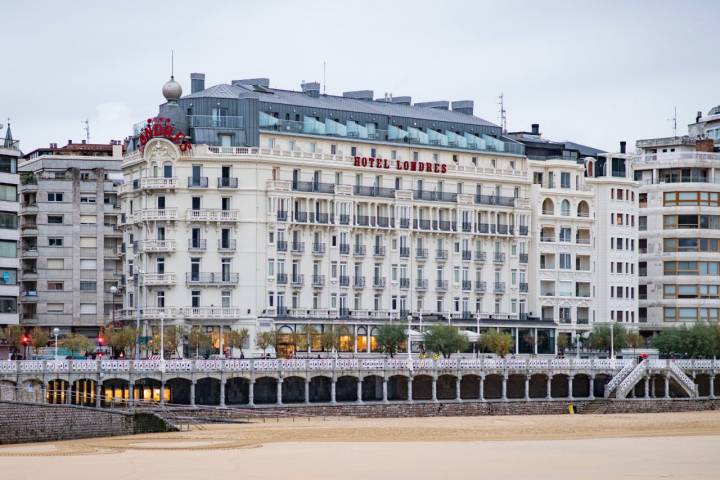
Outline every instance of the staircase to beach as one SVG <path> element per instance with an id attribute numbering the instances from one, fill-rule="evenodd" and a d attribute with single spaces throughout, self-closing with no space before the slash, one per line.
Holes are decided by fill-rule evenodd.
<path id="1" fill-rule="evenodd" d="M 635 361 L 628 361 L 625 365 L 617 374 L 606 384 L 604 392 L 604 398 L 611 398 L 615 393 L 615 391 L 619 386 L 636 367 Z"/>

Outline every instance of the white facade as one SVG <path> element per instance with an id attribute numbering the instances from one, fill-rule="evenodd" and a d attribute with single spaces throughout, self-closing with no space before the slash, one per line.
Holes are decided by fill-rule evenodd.
<path id="1" fill-rule="evenodd" d="M 527 257 L 530 250 L 530 184 L 526 157 L 416 146 L 399 146 L 376 142 L 261 133 L 263 148 L 195 146 L 182 155 L 174 144 L 160 138 L 149 141 L 142 156 L 138 150 L 123 161 L 125 183 L 121 195 L 126 255 L 125 319 L 133 322 L 139 310 L 142 321 L 155 325 L 161 317 L 170 324 L 201 325 L 216 333 L 222 328 L 249 328 L 253 339 L 257 331 L 275 328 L 287 334 L 305 324 L 346 324 L 357 335 L 356 350 L 371 350 L 373 327 L 413 315 L 413 329 L 421 329 L 422 318 L 442 317 L 473 330 L 482 316 L 483 322 L 514 322 L 519 326 L 528 313 Z M 397 161 L 446 165 L 445 174 L 396 170 Z M 356 165 L 355 158 L 384 159 L 379 169 L 375 162 Z"/>
<path id="2" fill-rule="evenodd" d="M 17 193 L 20 181 L 17 172 L 17 164 L 21 153 L 15 141 L 7 140 L 4 145 L 0 140 L 0 214 L 1 218 L 0 226 L 0 327 L 4 325 L 14 325 L 19 323 L 18 304 L 19 291 L 18 280 L 19 261 L 18 256 L 19 233 L 17 228 L 19 210 L 19 206 Z"/>

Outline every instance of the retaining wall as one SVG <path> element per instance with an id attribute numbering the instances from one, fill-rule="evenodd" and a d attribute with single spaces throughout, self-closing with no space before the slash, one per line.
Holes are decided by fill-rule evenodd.
<path id="1" fill-rule="evenodd" d="M 67 405 L 57 405 L 2 401 L 0 405 L 0 444 L 64 440 L 84 438 L 101 437 L 170 431 L 175 430 L 174 426 L 152 413 L 142 412 L 130 413 Z"/>

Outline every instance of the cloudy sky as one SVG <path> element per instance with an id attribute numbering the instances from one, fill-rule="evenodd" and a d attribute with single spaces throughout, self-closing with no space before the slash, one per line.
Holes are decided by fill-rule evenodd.
<path id="1" fill-rule="evenodd" d="M 498 94 L 504 92 L 509 130 L 529 129 L 530 123 L 539 123 L 546 138 L 573 141 L 616 151 L 617 141 L 671 135 L 673 110 L 677 105 L 679 132 L 683 132 L 698 111 L 720 104 L 720 58 L 718 51 L 720 1 L 440 1 L 211 1 L 48 1 L 4 0 L 0 9 L 3 19 L 3 73 L 0 85 L 0 119 L 11 117 L 13 132 L 25 151 L 54 142 L 85 138 L 82 120 L 88 118 L 93 143 L 125 138 L 133 124 L 157 112 L 162 85 L 170 75 L 170 50 L 175 49 L 175 77 L 188 92 L 190 72 L 205 72 L 207 86 L 247 77 L 270 77 L 272 86 L 296 90 L 302 81 L 323 80 L 323 61 L 327 62 L 326 87 L 330 95 L 347 90 L 372 89 L 376 94 L 411 95 L 414 101 L 474 99 L 476 115 L 498 123 Z"/>

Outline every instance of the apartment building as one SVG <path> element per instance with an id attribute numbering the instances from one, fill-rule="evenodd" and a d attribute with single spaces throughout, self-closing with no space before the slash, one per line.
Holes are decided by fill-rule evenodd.
<path id="1" fill-rule="evenodd" d="M 719 322 L 720 316 L 720 179 L 720 106 L 712 108 L 705 116 L 699 111 L 695 122 L 689 125 L 689 135 L 637 140 L 638 154 L 633 157 L 634 176 L 640 183 L 639 261 L 640 281 L 639 322 L 644 335 L 649 335 L 666 328 L 703 322 Z"/>
<path id="2" fill-rule="evenodd" d="M 18 324 L 19 319 L 18 308 L 19 289 L 18 284 L 18 273 L 19 263 L 17 249 L 19 239 L 18 228 L 18 193 L 19 177 L 17 173 L 18 160 L 21 155 L 19 147 L 19 141 L 13 138 L 10 123 L 5 130 L 4 140 L 0 140 L 0 328 L 5 326 Z"/>
<path id="3" fill-rule="evenodd" d="M 113 320 L 113 308 L 122 306 L 122 298 L 117 292 L 122 270 L 119 258 L 121 234 L 118 228 L 119 212 L 118 189 L 121 179 L 120 170 L 123 148 L 119 141 L 107 144 L 69 143 L 61 148 L 55 144 L 35 150 L 24 156 L 19 168 L 21 177 L 20 198 L 21 276 L 21 324 L 26 326 L 59 327 L 62 334 L 76 332 L 94 338 L 102 327 Z"/>
<path id="4" fill-rule="evenodd" d="M 503 328 L 514 336 L 518 353 L 554 353 L 555 323 L 529 314 L 528 256 L 531 242 L 528 163 L 522 144 L 504 135 L 499 127 L 473 115 L 473 104 L 469 101 L 412 103 L 410 97 L 374 98 L 372 91 L 345 92 L 342 96 L 320 94 L 318 83 L 303 84 L 301 92 L 271 88 L 267 79 L 247 79 L 205 88 L 203 74 L 192 74 L 192 93 L 183 97 L 180 85 L 172 79 L 162 90 L 168 102 L 160 106 L 159 116 L 137 125 L 122 167 L 125 182 L 121 193 L 127 286 L 123 319 L 150 327 L 158 324 L 199 325 L 211 332 L 218 348 L 223 329 L 246 327 L 254 335 L 259 331 L 277 328 L 279 355 L 297 354 L 292 334 L 312 328 L 311 353 L 319 349 L 319 334 L 341 325 L 350 330 L 344 351 L 377 352 L 376 327 L 390 321 L 411 325 L 412 350 L 420 351 L 421 332 L 429 323 L 450 322 L 472 339 L 486 328 Z"/>

